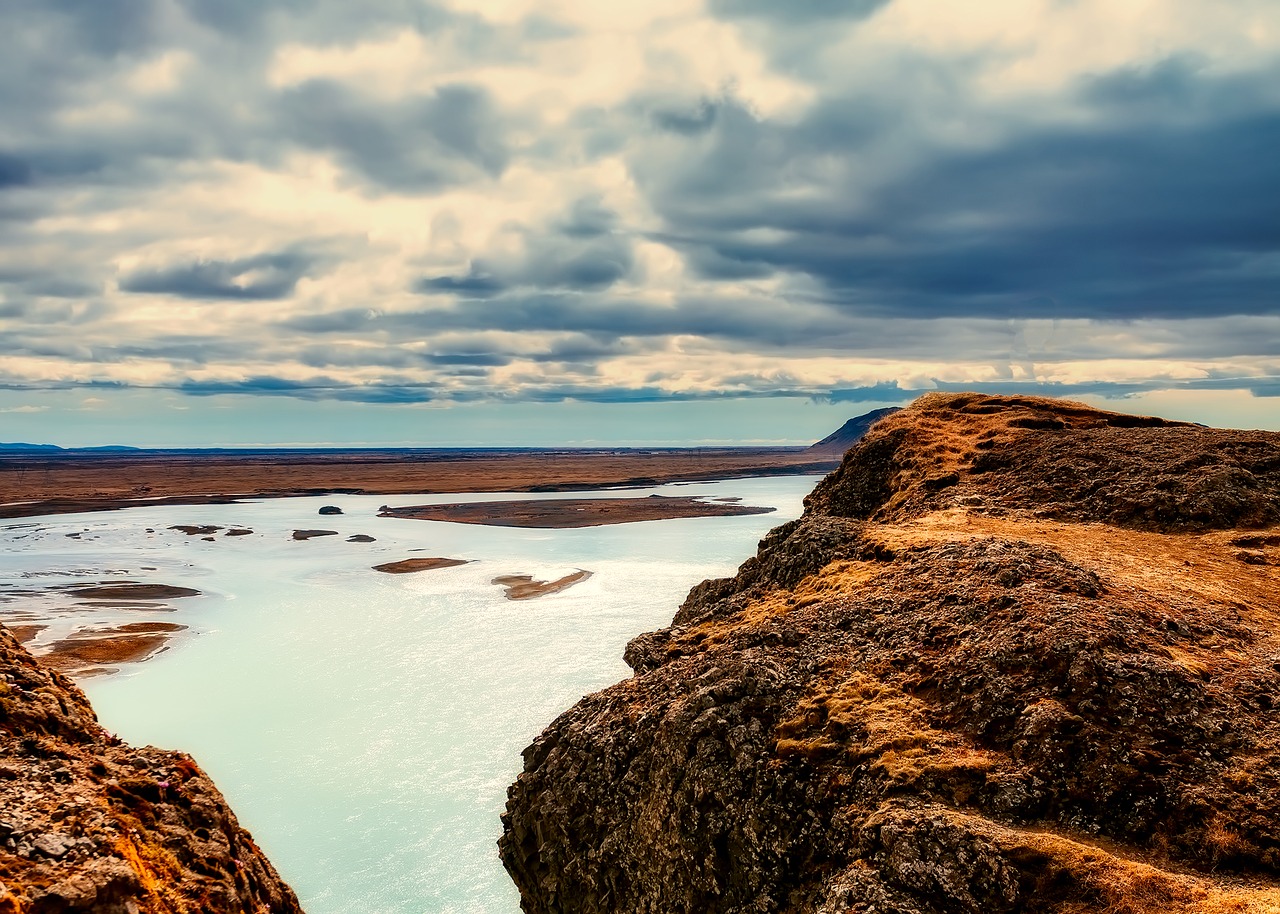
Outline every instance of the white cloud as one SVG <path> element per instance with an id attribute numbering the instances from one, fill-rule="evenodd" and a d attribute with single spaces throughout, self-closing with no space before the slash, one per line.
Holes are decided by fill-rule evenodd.
<path id="1" fill-rule="evenodd" d="M 426 23 L 380 10 L 365 29 L 315 21 L 331 10 L 264 18 L 238 36 L 159 19 L 153 41 L 109 53 L 72 48 L 47 99 L 0 93 L 15 152 L 0 154 L 0 195 L 22 218 L 0 222 L 0 320 L 5 321 L 4 376 L 18 386 L 105 383 L 158 388 L 255 382 L 423 385 L 443 397 L 507 397 L 550 388 L 640 389 L 683 395 L 1015 379 L 1080 384 L 1266 377 L 1276 372 L 1273 250 L 1246 212 L 1166 251 L 1159 234 L 1195 233 L 1154 206 L 1176 198 L 1213 211 L 1186 183 L 1206 169 L 1186 151 L 1232 125 L 1211 110 L 1227 97 L 1265 124 L 1276 118 L 1280 6 L 1259 0 L 1213 6 L 1184 0 L 1006 0 L 972 5 L 896 0 L 862 21 L 719 20 L 694 3 L 476 2 Z M 1133 109 L 1178 129 L 1126 159 L 1107 154 L 1152 134 L 1126 125 Z M 281 254 L 302 263 L 274 295 L 246 295 Z M 1178 267 L 1204 262 L 1205 298 L 1178 304 L 1190 283 L 1167 275 L 1165 256 Z M 1231 167 L 1264 198 L 1275 175 L 1260 156 Z M 1143 155 L 1186 154 L 1152 187 Z M 198 279 L 128 292 L 128 277 L 143 274 Z M 570 224 L 583 200 L 598 210 L 600 225 Z M 1242 269 L 1239 283 L 1212 297 L 1228 266 Z M 1148 232 L 1157 252 L 1115 247 Z M 1224 132 L 1202 160 L 1242 145 Z M 1101 102 L 1086 87 L 1123 77 Z M 1092 140 L 1100 147 L 1057 159 L 1055 153 Z M 1239 249 L 1217 246 L 1234 231 L 1244 238 Z"/>

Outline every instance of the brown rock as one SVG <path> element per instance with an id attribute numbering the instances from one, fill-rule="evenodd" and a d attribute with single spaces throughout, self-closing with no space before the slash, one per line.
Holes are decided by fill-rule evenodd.
<path id="1" fill-rule="evenodd" d="M 237 821 L 218 790 L 188 755 L 153 748 L 131 749 L 102 730 L 83 693 L 64 675 L 44 668 L 0 625 L 0 914 L 91 914 L 217 912 L 292 914 L 301 910 L 296 898 Z"/>
<path id="2" fill-rule="evenodd" d="M 308 540 L 312 538 L 337 535 L 339 531 L 311 529 L 307 530 L 294 530 L 292 534 L 292 539 L 302 541 Z"/>
<path id="3" fill-rule="evenodd" d="M 1205 429 L 1044 399 L 933 395 L 879 423 L 807 500 L 803 518 L 772 531 L 735 577 L 696 586 L 669 628 L 633 639 L 625 654 L 635 676 L 583 700 L 553 723 L 525 752 L 525 769 L 511 789 L 500 850 L 529 914 L 634 911 L 942 914 L 946 912 L 1273 911 L 1280 906 L 1280 574 L 1236 557 L 1241 549 L 1266 550 L 1280 520 L 1280 434 Z"/>

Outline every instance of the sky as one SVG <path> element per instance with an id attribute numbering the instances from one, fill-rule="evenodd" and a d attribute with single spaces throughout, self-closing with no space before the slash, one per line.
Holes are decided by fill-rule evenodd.
<path id="1" fill-rule="evenodd" d="M 1041 393 L 1226 426 L 1280 428 L 1280 4 L 1272 0 L 644 0 L 362 0 L 0 0 L 0 441 L 169 446 L 280 444 L 447 445 L 809 443 L 852 416 L 938 389 Z"/>

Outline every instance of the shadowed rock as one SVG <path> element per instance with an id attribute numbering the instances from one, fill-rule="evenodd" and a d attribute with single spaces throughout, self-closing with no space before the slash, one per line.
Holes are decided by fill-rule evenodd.
<path id="1" fill-rule="evenodd" d="M 511 789 L 499 851 L 529 914 L 780 912 L 795 914 L 1126 911 L 1270 912 L 1280 907 L 1280 575 L 1280 434 L 1207 429 L 1038 398 L 932 395 L 880 421 L 806 501 L 804 517 L 772 531 L 734 577 L 696 586 L 668 628 L 635 638 L 625 652 L 634 677 L 584 699 L 558 719 L 524 752 L 524 771 Z"/>

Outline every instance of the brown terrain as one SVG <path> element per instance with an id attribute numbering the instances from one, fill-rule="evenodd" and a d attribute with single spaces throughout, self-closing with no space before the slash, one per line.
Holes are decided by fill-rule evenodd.
<path id="1" fill-rule="evenodd" d="M 186 914 L 191 911 L 224 914 L 290 914 L 301 911 L 296 898 L 234 816 L 218 790 L 190 757 L 181 753 L 127 746 L 101 729 L 83 693 L 62 674 L 41 666 L 0 626 L 0 914 Z"/>
<path id="2" fill-rule="evenodd" d="M 385 573 L 396 574 L 402 574 L 453 567 L 468 564 L 468 560 L 438 557 L 423 557 L 421 558 L 413 558 L 371 566 L 373 570 Z"/>
<path id="3" fill-rule="evenodd" d="M 950 394 L 929 396 L 879 423 L 807 500 L 804 516 L 771 532 L 735 577 L 696 586 L 668 628 L 636 638 L 625 651 L 634 677 L 584 699 L 554 722 L 525 753 L 525 769 L 511 789 L 500 852 L 530 914 L 777 912 L 813 914 L 1280 912 L 1280 433 L 1226 431 L 1111 413 L 1060 401 Z"/>
<path id="4" fill-rule="evenodd" d="M 534 599 L 563 591 L 590 578 L 593 572 L 583 570 L 579 570 L 554 581 L 540 581 L 527 574 L 517 574 L 503 575 L 493 578 L 491 583 L 505 587 L 505 595 L 508 600 L 519 601 Z"/>
<path id="5" fill-rule="evenodd" d="M 5 609 L 6 628 L 47 666 L 80 678 L 115 673 L 121 664 L 141 662 L 163 651 L 172 636 L 187 629 L 185 625 L 153 621 L 86 625 L 56 641 L 42 643 L 36 642 L 50 617 L 34 614 L 32 609 L 22 607 L 29 598 L 55 598 L 68 601 L 70 606 L 146 612 L 171 611 L 175 608 L 163 602 L 197 596 L 202 592 L 192 588 L 164 584 L 117 581 L 82 584 L 56 585 L 38 589 L 6 590 L 0 594 L 0 605 L 17 604 L 16 610 Z"/>
<path id="6" fill-rule="evenodd" d="M 704 501 L 694 497 L 651 496 L 641 498 L 606 498 L 531 500 L 391 507 L 384 507 L 379 516 L 523 528 L 575 528 L 677 518 L 739 516 L 771 513 L 775 508 L 747 506 L 723 501 Z"/>
<path id="7" fill-rule="evenodd" d="M 826 471 L 837 465 L 838 455 L 809 452 L 802 448 L 709 448 L 697 449 L 516 451 L 324 452 L 167 453 L 161 452 L 80 455 L 0 454 L 0 519 L 110 509 L 146 504 L 229 503 L 241 498 L 339 493 L 362 494 L 453 493 L 499 491 L 570 491 L 622 485 L 646 486 L 659 483 Z"/>

